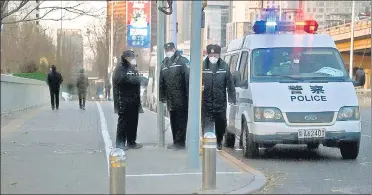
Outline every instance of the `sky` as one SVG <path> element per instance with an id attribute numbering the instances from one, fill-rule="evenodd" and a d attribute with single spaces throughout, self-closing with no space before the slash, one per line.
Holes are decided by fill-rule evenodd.
<path id="1" fill-rule="evenodd" d="M 85 57 L 93 57 L 93 53 L 88 46 L 88 39 L 85 35 L 88 26 L 93 23 L 98 24 L 100 23 L 100 19 L 106 19 L 106 11 L 107 1 L 62 1 L 62 7 L 71 6 L 77 5 L 77 3 L 84 3 L 77 8 L 84 10 L 96 10 L 94 11 L 100 10 L 100 12 L 104 12 L 99 17 L 85 16 L 80 16 L 73 20 L 62 21 L 62 28 L 73 29 L 81 29 L 83 34 L 84 42 L 84 47 L 85 45 L 84 51 L 86 55 Z M 57 29 L 61 28 L 61 21 L 56 21 L 44 20 L 39 22 L 44 28 L 48 28 L 48 32 L 56 39 Z M 52 7 L 50 6 L 61 7 L 61 1 L 47 1 L 42 4 L 42 7 Z M 48 19 L 52 18 L 55 19 L 61 17 L 61 12 L 59 9 L 58 11 L 49 13 L 46 17 Z M 71 13 L 67 13 L 63 10 L 62 15 L 66 14 L 66 18 L 72 18 L 78 15 Z M 44 11 L 40 11 L 40 15 L 42 15 Z"/>

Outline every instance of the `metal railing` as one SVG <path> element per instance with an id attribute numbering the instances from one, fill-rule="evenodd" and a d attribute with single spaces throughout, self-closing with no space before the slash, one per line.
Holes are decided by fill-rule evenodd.
<path id="1" fill-rule="evenodd" d="M 351 32 L 351 23 L 347 23 L 347 24 L 340 25 L 328 28 L 320 29 L 319 28 L 318 33 L 326 33 L 330 35 L 330 36 L 343 34 Z M 362 19 L 364 20 L 356 21 L 354 24 L 354 30 L 356 31 L 366 29 L 371 29 L 371 21 L 367 19 Z"/>

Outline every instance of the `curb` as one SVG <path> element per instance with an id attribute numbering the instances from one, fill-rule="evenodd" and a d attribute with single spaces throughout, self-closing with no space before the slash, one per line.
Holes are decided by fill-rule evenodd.
<path id="1" fill-rule="evenodd" d="M 232 165 L 242 172 L 247 172 L 253 175 L 253 181 L 252 181 L 247 185 L 241 188 L 240 188 L 226 194 L 246 194 L 253 193 L 262 189 L 265 185 L 267 181 L 266 178 L 263 173 L 251 167 L 225 151 L 221 151 L 217 153 L 220 154 L 218 155 L 224 159 L 224 160 L 228 161 L 228 163 Z M 218 190 L 212 190 L 210 191 L 199 191 L 195 194 L 218 194 Z M 157 113 L 146 108 L 142 108 L 152 113 L 157 114 Z M 165 116 L 165 121 L 166 119 L 169 123 L 169 118 Z"/>
<path id="2" fill-rule="evenodd" d="M 247 185 L 241 188 L 228 193 L 229 194 L 248 194 L 253 193 L 262 189 L 265 185 L 267 181 L 266 178 L 263 173 L 251 167 L 225 151 L 220 151 L 219 154 L 222 157 L 226 160 L 231 164 L 243 172 L 247 172 L 253 175 L 253 181 L 252 181 Z"/>

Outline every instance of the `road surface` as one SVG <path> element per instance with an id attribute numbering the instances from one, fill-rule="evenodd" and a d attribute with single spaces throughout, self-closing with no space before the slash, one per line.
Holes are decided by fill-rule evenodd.
<path id="1" fill-rule="evenodd" d="M 302 194 L 318 193 L 325 194 L 336 194 L 345 193 L 350 194 L 354 193 L 363 194 L 371 194 L 371 139 L 371 107 L 361 108 L 362 126 L 362 136 L 360 152 L 357 160 L 342 160 L 339 149 L 320 146 L 318 150 L 312 151 L 307 150 L 306 146 L 297 146 L 281 145 L 263 153 L 259 159 L 243 159 L 241 150 L 233 150 L 225 149 L 234 156 L 242 160 L 251 166 L 263 172 L 266 176 L 268 180 L 266 187 L 256 194 L 266 193 L 275 194 L 287 193 Z"/>

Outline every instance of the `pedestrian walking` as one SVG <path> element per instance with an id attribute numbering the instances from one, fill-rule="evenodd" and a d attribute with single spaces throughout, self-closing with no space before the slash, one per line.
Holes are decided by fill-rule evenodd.
<path id="1" fill-rule="evenodd" d="M 106 100 L 110 101 L 110 97 L 111 83 L 107 80 L 105 83 L 105 94 Z"/>
<path id="2" fill-rule="evenodd" d="M 227 63 L 220 58 L 221 51 L 221 47 L 218 45 L 208 45 L 206 48 L 208 57 L 204 60 L 202 70 L 203 70 L 202 89 L 203 89 L 202 96 L 202 129 L 203 133 L 208 132 L 215 130 L 217 141 L 217 149 L 220 150 L 222 149 L 222 143 L 227 124 L 226 113 L 227 104 L 226 89 L 227 88 L 229 103 L 234 104 L 236 103 L 235 88 L 233 78 L 228 66 Z"/>
<path id="3" fill-rule="evenodd" d="M 53 111 L 56 107 L 57 111 L 59 108 L 59 98 L 60 86 L 63 82 L 63 80 L 62 75 L 58 72 L 56 70 L 56 66 L 54 65 L 51 66 L 51 70 L 48 74 L 47 79 L 47 83 L 49 87 L 50 94 L 51 100 L 51 106 Z"/>
<path id="4" fill-rule="evenodd" d="M 160 74 L 159 88 L 160 94 L 160 101 L 161 101 L 167 104 L 167 109 L 169 110 L 171 127 L 172 131 L 173 139 L 173 143 L 166 148 L 171 149 L 181 149 L 185 148 L 186 135 L 188 114 L 188 103 L 189 81 L 189 75 L 188 70 L 189 60 L 179 54 L 175 47 L 174 43 L 171 42 L 164 45 L 164 49 L 166 53 L 166 57 L 163 61 L 162 68 Z"/>
<path id="5" fill-rule="evenodd" d="M 134 52 L 130 50 L 125 50 L 121 57 L 121 61 L 116 67 L 114 71 L 112 80 L 113 86 L 114 107 L 114 111 L 118 114 L 118 119 L 116 139 L 116 147 L 124 149 L 138 149 L 143 147 L 143 145 L 139 143 L 136 143 L 138 122 L 139 116 L 139 112 L 141 108 L 140 97 L 140 78 L 138 73 L 135 69 L 136 61 L 136 56 Z"/>
<path id="6" fill-rule="evenodd" d="M 89 85 L 88 79 L 85 75 L 84 73 L 84 69 L 81 69 L 79 73 L 79 75 L 76 84 L 78 91 L 79 104 L 79 108 L 85 110 L 85 105 L 87 93 L 87 89 Z"/>

